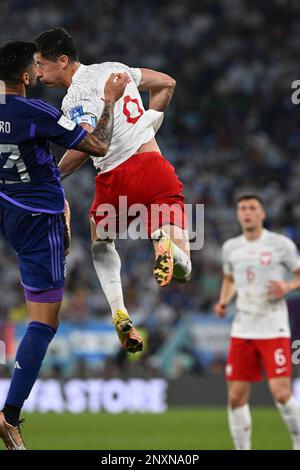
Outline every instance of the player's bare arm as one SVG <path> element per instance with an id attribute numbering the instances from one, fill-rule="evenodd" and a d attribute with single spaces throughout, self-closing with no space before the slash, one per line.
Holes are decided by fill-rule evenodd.
<path id="1" fill-rule="evenodd" d="M 274 300 L 278 300 L 286 296 L 289 292 L 300 289 L 300 269 L 299 269 L 294 272 L 295 276 L 291 279 L 287 281 L 280 281 L 276 280 L 270 281 L 267 287 L 268 291 L 268 295 L 270 299 Z"/>
<path id="2" fill-rule="evenodd" d="M 59 164 L 59 168 L 61 171 L 61 179 L 65 178 L 78 169 L 85 163 L 89 155 L 104 156 L 108 149 L 112 137 L 114 116 L 113 113 L 115 103 L 121 98 L 128 82 L 128 76 L 125 74 L 118 73 L 120 74 L 111 74 L 105 85 L 104 92 L 104 109 L 95 129 L 88 124 L 82 124 L 88 133 L 80 143 L 76 146 L 76 150 L 68 150 L 64 155 Z"/>
<path id="3" fill-rule="evenodd" d="M 82 123 L 81 125 L 88 133 L 76 148 L 77 149 L 71 149 L 65 152 L 58 166 L 61 172 L 61 180 L 64 179 L 82 166 L 88 159 L 90 154 L 98 156 L 104 156 L 107 151 L 112 136 L 113 122 L 113 113 L 114 103 L 110 101 L 105 101 L 103 113 L 95 129 L 88 124 Z M 99 139 L 97 135 L 105 136 L 103 140 Z M 102 119 L 104 115 L 104 121 Z"/>
<path id="4" fill-rule="evenodd" d="M 123 94 L 129 79 L 127 75 L 122 73 L 116 74 L 112 73 L 106 83 L 104 90 L 104 108 L 101 117 L 92 133 L 86 135 L 86 137 L 80 142 L 76 148 L 77 149 L 90 154 L 98 156 L 104 156 L 108 149 L 111 140 L 113 129 L 113 111 L 115 103 L 120 99 Z"/>
<path id="5" fill-rule="evenodd" d="M 169 104 L 172 98 L 175 89 L 176 83 L 175 79 L 168 75 L 160 72 L 149 69 L 141 68 L 141 80 L 138 88 L 141 91 L 148 91 L 150 96 L 149 105 L 149 109 L 153 109 L 157 111 L 165 111 Z"/>
<path id="6" fill-rule="evenodd" d="M 227 307 L 228 305 L 234 297 L 236 293 L 236 290 L 233 277 L 229 274 L 224 274 L 219 300 L 215 306 L 214 307 L 215 314 L 219 317 L 224 317 L 227 313 Z"/>
<path id="7" fill-rule="evenodd" d="M 115 102 L 105 100 L 104 105 L 104 109 L 100 119 L 97 124 L 96 128 L 92 132 L 87 134 L 83 140 L 77 145 L 76 149 L 80 150 L 86 153 L 93 155 L 100 156 L 100 157 L 105 155 L 108 149 L 111 140 L 113 127 L 113 119 L 114 121 L 113 111 Z"/>

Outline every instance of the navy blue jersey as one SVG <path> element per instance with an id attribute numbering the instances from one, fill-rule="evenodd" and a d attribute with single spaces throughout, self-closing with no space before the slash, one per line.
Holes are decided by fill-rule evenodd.
<path id="1" fill-rule="evenodd" d="M 0 197 L 22 208 L 33 211 L 49 213 L 58 213 L 64 211 L 64 193 L 60 181 L 60 177 L 55 158 L 50 150 L 50 142 L 56 143 L 66 148 L 73 148 L 86 136 L 86 130 L 69 120 L 58 110 L 42 100 L 30 99 L 17 95 L 6 95 L 5 104 L 0 104 Z"/>

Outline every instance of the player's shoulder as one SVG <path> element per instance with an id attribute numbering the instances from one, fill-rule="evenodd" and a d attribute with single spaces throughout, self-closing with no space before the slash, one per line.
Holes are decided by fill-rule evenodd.
<path id="1" fill-rule="evenodd" d="M 238 235 L 240 236 L 233 237 L 227 240 L 223 243 L 222 248 L 223 252 L 226 252 L 231 251 L 235 249 L 237 249 L 243 246 L 244 244 L 244 239 L 243 235 Z"/>
<path id="2" fill-rule="evenodd" d="M 62 108 L 64 111 L 74 105 L 74 103 L 81 103 L 85 101 L 90 101 L 92 97 L 98 96 L 102 89 L 108 77 L 111 73 L 124 72 L 130 70 L 127 65 L 117 62 L 104 62 L 102 63 L 97 63 L 89 65 L 84 65 L 82 64 L 74 76 L 72 82 L 65 95 L 62 102 Z"/>
<path id="3" fill-rule="evenodd" d="M 290 238 L 283 234 L 278 233 L 271 231 L 265 230 L 266 235 L 265 239 L 268 244 L 268 245 L 276 247 L 284 247 L 291 248 L 296 246 L 294 242 Z"/>
<path id="4" fill-rule="evenodd" d="M 97 70 L 109 71 L 112 73 L 116 72 L 117 71 L 127 70 L 129 67 L 125 64 L 120 62 L 116 62 L 108 61 L 107 62 L 103 62 L 98 64 L 94 64 L 90 66 L 93 67 L 95 66 L 99 69 Z"/>
<path id="5" fill-rule="evenodd" d="M 70 88 L 80 85 L 87 80 L 98 80 L 102 78 L 100 77 L 106 76 L 111 73 L 126 71 L 130 68 L 126 65 L 119 62 L 104 62 L 100 63 L 96 63 L 88 65 L 81 65 L 79 69 L 78 73 L 76 73 L 74 77 Z"/>
<path id="6" fill-rule="evenodd" d="M 126 64 L 119 62 L 103 62 L 101 63 L 97 63 L 85 66 L 81 69 L 79 74 L 75 75 L 75 77 L 72 83 L 73 87 L 71 86 L 73 88 L 89 85 L 98 84 L 102 82 L 107 80 L 108 76 L 112 73 L 126 72 L 126 73 L 130 74 L 130 68 Z"/>
<path id="7" fill-rule="evenodd" d="M 31 115 L 38 116 L 48 115 L 57 118 L 62 113 L 58 109 L 51 105 L 47 102 L 41 99 L 31 99 L 21 96 L 16 97 L 18 104 L 18 108 L 22 107 L 26 110 L 26 114 L 31 113 Z"/>
<path id="8" fill-rule="evenodd" d="M 67 92 L 62 101 L 62 109 L 66 108 L 76 102 L 92 99 L 90 98 L 96 93 L 97 93 L 103 72 L 101 64 L 94 64 L 86 66 L 82 64 L 79 69 L 74 76 L 71 84 L 67 91 Z"/>

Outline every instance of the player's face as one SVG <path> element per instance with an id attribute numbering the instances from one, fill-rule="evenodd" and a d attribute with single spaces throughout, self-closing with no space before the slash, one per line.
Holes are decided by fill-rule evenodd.
<path id="1" fill-rule="evenodd" d="M 29 81 L 29 85 L 30 87 L 36 85 L 37 79 L 37 65 L 34 61 L 34 64 L 28 69 Z"/>
<path id="2" fill-rule="evenodd" d="M 24 84 L 26 88 L 30 87 L 35 85 L 37 80 L 37 67 L 35 62 L 32 63 L 32 64 L 28 66 L 26 70 L 21 76 L 22 83 Z"/>
<path id="3" fill-rule="evenodd" d="M 39 53 L 35 53 L 35 58 L 37 65 L 37 78 L 44 84 L 51 87 L 59 86 L 61 81 L 61 77 L 62 69 L 59 60 L 55 62 L 45 58 Z"/>
<path id="4" fill-rule="evenodd" d="M 237 217 L 240 224 L 243 230 L 252 231 L 262 227 L 265 217 L 265 213 L 263 208 L 259 201 L 255 199 L 251 199 L 247 200 L 243 200 L 238 203 L 237 212 Z"/>

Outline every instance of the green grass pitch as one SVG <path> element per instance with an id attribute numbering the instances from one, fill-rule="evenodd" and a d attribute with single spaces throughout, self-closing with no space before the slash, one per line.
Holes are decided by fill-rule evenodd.
<path id="1" fill-rule="evenodd" d="M 162 450 L 181 449 L 204 450 L 233 449 L 227 426 L 227 416 L 225 408 L 173 408 L 162 414 L 130 414 L 126 413 L 114 415 L 105 413 L 93 414 L 88 413 L 75 415 L 67 414 L 32 414 L 23 416 L 26 420 L 22 431 L 27 448 L 34 450 L 40 449 L 45 450 L 63 449 L 68 450 L 79 449 L 92 450 L 136 450 L 140 449 L 147 450 L 155 449 Z M 290 439 L 284 424 L 275 408 L 252 407 L 253 425 L 253 449 L 291 449 Z"/>

